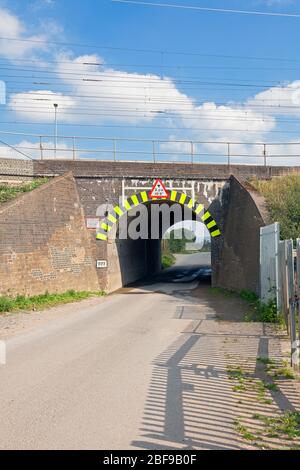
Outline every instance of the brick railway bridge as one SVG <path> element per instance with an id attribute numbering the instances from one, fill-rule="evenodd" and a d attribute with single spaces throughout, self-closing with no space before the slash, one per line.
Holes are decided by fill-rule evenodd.
<path id="1" fill-rule="evenodd" d="M 212 237 L 212 255 L 213 285 L 231 289 L 257 291 L 259 286 L 259 228 L 269 223 L 265 200 L 249 185 L 248 180 L 254 177 L 266 179 L 297 171 L 300 167 L 290 167 L 169 163 L 156 163 L 53 160 L 35 161 L 0 159 L 0 181 L 17 184 L 21 181 L 29 181 L 46 176 L 51 180 L 38 189 L 0 207 L 1 244 L 0 249 L 0 294 L 8 292 L 34 294 L 49 291 L 58 292 L 73 288 L 82 290 L 102 288 L 110 292 L 160 270 L 160 240 L 120 240 L 109 236 L 100 241 L 96 241 L 96 231 L 86 226 L 87 219 L 95 218 L 99 205 L 118 206 L 120 195 L 125 202 L 129 196 L 149 191 L 155 179 L 160 178 L 170 189 L 187 195 L 187 201 L 195 200 L 207 209 L 221 230 L 221 237 Z M 98 269 L 96 260 L 107 260 L 107 267 Z"/>

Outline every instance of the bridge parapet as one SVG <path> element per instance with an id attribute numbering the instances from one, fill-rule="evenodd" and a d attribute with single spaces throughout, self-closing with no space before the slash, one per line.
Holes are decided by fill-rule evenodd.
<path id="1" fill-rule="evenodd" d="M 88 160 L 75 161 L 58 159 L 56 160 L 42 160 L 8 159 L 0 157 L 0 177 L 2 180 L 9 179 L 23 180 L 36 178 L 42 176 L 59 176 L 71 170 L 75 178 L 117 178 L 121 179 L 125 177 L 134 179 L 143 178 L 156 179 L 154 178 L 188 180 L 195 179 L 199 181 L 208 180 L 216 181 L 229 179 L 232 174 L 242 180 L 254 177 L 264 179 L 287 174 L 300 170 L 299 166 L 290 167 L 276 166 L 244 165 L 228 165 L 200 163 L 163 163 L 159 162 L 155 163 L 148 163 L 127 161 L 119 162 Z"/>

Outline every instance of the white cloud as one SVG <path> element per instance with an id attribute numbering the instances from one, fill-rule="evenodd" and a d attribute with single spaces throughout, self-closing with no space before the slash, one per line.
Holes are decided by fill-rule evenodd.
<path id="1" fill-rule="evenodd" d="M 247 104 L 250 106 L 256 107 L 256 109 L 260 108 L 265 114 L 274 116 L 279 115 L 287 115 L 300 116 L 300 80 L 296 80 L 284 86 L 278 87 L 272 87 L 264 91 L 259 93 L 252 99 L 248 100 Z"/>
<path id="2" fill-rule="evenodd" d="M 86 55 L 72 59 L 67 55 L 59 55 L 57 63 L 57 74 L 63 84 L 70 87 L 72 97 L 47 91 L 19 93 L 11 96 L 9 106 L 23 117 L 34 120 L 39 119 L 46 122 L 53 118 L 53 105 L 56 101 L 59 105 L 59 121 L 64 122 L 100 122 L 108 121 L 136 123 L 153 120 L 160 117 L 168 116 L 173 123 L 179 123 L 186 128 L 193 138 L 209 138 L 217 140 L 245 140 L 249 139 L 247 131 L 252 131 L 252 138 L 261 139 L 263 135 L 275 127 L 275 119 L 270 118 L 266 120 L 262 114 L 242 105 L 217 106 L 213 101 L 197 106 L 193 99 L 180 92 L 170 78 L 162 78 L 157 75 L 148 75 L 121 71 L 106 67 L 104 61 L 96 55 Z M 199 126 L 207 129 L 203 134 L 198 131 Z M 230 129 L 236 130 L 231 133 Z"/>
<path id="3" fill-rule="evenodd" d="M 0 57 L 4 58 L 13 62 L 17 59 L 24 58 L 38 60 L 40 60 L 41 53 L 50 52 L 52 46 L 46 42 L 55 39 L 62 38 L 63 29 L 54 19 L 39 19 L 38 26 L 34 28 L 34 31 L 23 22 L 15 15 L 7 9 L 0 6 L 0 37 L 6 38 L 8 39 L 0 39 Z"/>
<path id="4" fill-rule="evenodd" d="M 82 56 L 72 60 L 65 56 L 60 56 L 60 61 L 65 63 L 58 66 L 58 74 L 63 82 L 72 86 L 74 94 L 82 96 L 77 101 L 78 110 L 88 107 L 90 111 L 100 114 L 105 113 L 97 119 L 101 121 L 106 120 L 113 114 L 115 121 L 137 122 L 142 121 L 151 121 L 162 113 L 177 113 L 192 110 L 193 106 L 192 100 L 178 90 L 171 79 L 148 74 L 130 73 L 109 68 L 105 66 L 96 66 L 84 65 L 88 63 L 103 63 L 102 59 L 96 55 Z M 76 76 L 76 83 L 74 83 L 74 76 L 70 75 L 70 69 L 81 75 Z M 68 74 L 64 70 L 68 68 Z"/>
<path id="5" fill-rule="evenodd" d="M 46 35 L 29 35 L 26 26 L 22 23 L 18 17 L 14 15 L 6 9 L 0 7 L 0 36 L 9 39 L 0 39 L 0 56 L 13 61 L 15 58 L 21 58 L 37 51 L 43 51 L 47 50 L 47 45 L 43 43 L 33 42 L 24 42 L 12 40 L 8 38 L 17 39 L 25 39 L 31 41 L 46 41 Z"/>
<path id="6" fill-rule="evenodd" d="M 198 141 L 205 141 L 208 143 L 200 144 L 194 144 L 193 149 L 195 156 L 195 161 L 206 160 L 211 156 L 218 156 L 223 163 L 227 162 L 228 150 L 228 142 L 230 142 L 230 150 L 232 162 L 242 161 L 245 155 L 251 155 L 251 162 L 255 163 L 262 162 L 263 150 L 263 145 L 248 145 L 247 142 L 263 142 L 266 134 L 276 127 L 276 119 L 269 116 L 266 120 L 263 114 L 254 111 L 246 106 L 218 106 L 214 103 L 208 102 L 200 106 L 193 106 L 193 119 L 182 117 L 182 122 L 190 132 L 191 140 Z M 160 148 L 165 152 L 178 153 L 183 155 L 190 156 L 192 152 L 190 143 L 182 142 L 176 142 L 176 135 L 170 136 L 170 142 L 162 144 Z M 199 131 L 202 126 L 205 130 Z M 240 142 L 238 145 L 231 142 Z"/>
<path id="7" fill-rule="evenodd" d="M 54 104 L 58 104 L 59 120 L 64 122 L 73 121 L 72 112 L 77 108 L 77 101 L 67 96 L 65 96 L 61 93 L 56 93 L 49 90 L 36 90 L 27 92 L 11 94 L 8 105 L 10 109 L 14 110 L 20 117 L 35 120 L 42 122 L 48 122 L 54 120 Z"/>
<path id="8" fill-rule="evenodd" d="M 268 132 L 274 128 L 276 124 L 275 119 L 265 119 L 262 113 L 254 111 L 246 105 L 236 105 L 218 106 L 212 102 L 207 102 L 202 105 L 194 107 L 194 118 L 185 123 L 187 127 L 190 122 L 191 129 L 199 127 L 199 120 L 205 129 L 209 129 L 205 134 L 221 141 L 226 136 L 226 140 L 245 141 L 249 140 L 248 130 L 251 132 L 251 140 L 260 139 L 262 135 Z M 234 128 L 234 132 L 229 130 Z"/>
<path id="9" fill-rule="evenodd" d="M 183 113 L 193 111 L 193 101 L 178 90 L 170 78 L 162 78 L 156 75 L 146 75 L 135 73 L 128 73 L 97 65 L 86 65 L 103 63 L 102 59 L 95 55 L 82 56 L 72 60 L 67 56 L 59 55 L 57 63 L 57 72 L 62 84 L 70 86 L 72 98 L 62 93 L 58 94 L 51 91 L 31 91 L 11 95 L 9 102 L 10 108 L 23 117 L 34 120 L 39 119 L 46 122 L 53 117 L 53 105 L 56 101 L 59 105 L 59 121 L 64 122 L 103 122 L 109 120 L 134 123 L 146 121 L 151 121 L 164 113 L 173 113 L 177 116 Z"/>

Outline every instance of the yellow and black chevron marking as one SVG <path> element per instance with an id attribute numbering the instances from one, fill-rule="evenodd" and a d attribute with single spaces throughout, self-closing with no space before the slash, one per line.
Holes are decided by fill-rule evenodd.
<path id="1" fill-rule="evenodd" d="M 97 239 L 105 241 L 108 240 L 108 235 L 114 226 L 123 215 L 135 206 L 152 201 L 150 197 L 150 192 L 145 191 L 138 194 L 134 194 L 125 201 L 124 206 L 116 206 L 112 212 L 107 216 L 106 220 L 101 223 L 100 229 L 97 234 Z M 169 200 L 180 204 L 185 205 L 193 211 L 204 223 L 208 229 L 212 237 L 219 237 L 221 234 L 217 224 L 209 212 L 204 209 L 206 208 L 185 194 L 177 191 L 171 191 Z M 168 199 L 159 199 L 162 201 Z"/>

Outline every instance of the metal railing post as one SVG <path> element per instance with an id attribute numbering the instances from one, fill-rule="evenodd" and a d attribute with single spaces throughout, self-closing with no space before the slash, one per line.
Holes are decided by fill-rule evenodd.
<path id="1" fill-rule="evenodd" d="M 114 156 L 114 162 L 118 161 L 117 160 L 117 148 L 116 139 L 113 140 Z"/>
<path id="2" fill-rule="evenodd" d="M 77 160 L 76 159 L 76 143 L 75 145 L 76 139 L 74 135 L 73 140 L 73 161 Z"/>
<path id="3" fill-rule="evenodd" d="M 191 142 L 191 163 L 194 164 L 194 142 Z"/>
<path id="4" fill-rule="evenodd" d="M 231 164 L 231 147 L 229 142 L 227 145 L 227 151 L 228 163 L 229 168 Z"/>
<path id="5" fill-rule="evenodd" d="M 153 162 L 156 163 L 156 152 L 155 145 L 155 141 L 152 141 L 153 151 Z"/>
<path id="6" fill-rule="evenodd" d="M 43 160 L 43 149 L 42 140 L 42 136 L 40 136 L 40 152 L 41 160 Z"/>
<path id="7" fill-rule="evenodd" d="M 267 156 L 266 145 L 265 143 L 263 149 L 264 161 L 264 165 L 266 168 L 267 164 Z"/>

